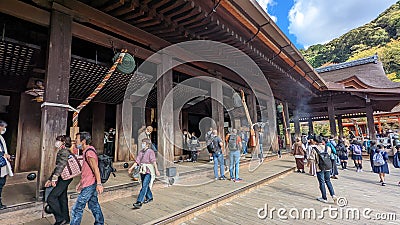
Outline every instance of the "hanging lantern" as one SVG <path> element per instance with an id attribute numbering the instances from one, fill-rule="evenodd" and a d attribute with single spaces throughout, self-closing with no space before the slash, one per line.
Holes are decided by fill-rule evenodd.
<path id="1" fill-rule="evenodd" d="M 280 103 L 277 107 L 277 109 L 278 113 L 282 113 L 283 109 L 283 105 L 281 104 Z"/>
<path id="2" fill-rule="evenodd" d="M 136 65 L 134 57 L 128 53 L 125 53 L 125 55 L 123 59 L 121 64 L 118 64 L 117 69 L 120 72 L 124 74 L 131 74 L 134 70 L 136 67 Z M 115 62 L 117 59 L 120 53 L 117 53 L 113 58 L 113 62 Z"/>

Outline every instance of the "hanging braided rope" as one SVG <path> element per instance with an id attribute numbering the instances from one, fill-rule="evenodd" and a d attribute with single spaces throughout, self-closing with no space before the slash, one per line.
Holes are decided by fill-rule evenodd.
<path id="1" fill-rule="evenodd" d="M 108 72 L 102 81 L 90 95 L 76 108 L 78 112 L 74 112 L 72 120 L 73 124 L 73 127 L 78 127 L 78 119 L 79 113 L 83 107 L 84 108 L 87 104 L 89 104 L 92 99 L 98 94 L 105 85 L 112 75 L 113 73 L 116 69 L 118 65 L 122 63 L 124 57 L 127 51 L 126 49 L 123 49 Z"/>

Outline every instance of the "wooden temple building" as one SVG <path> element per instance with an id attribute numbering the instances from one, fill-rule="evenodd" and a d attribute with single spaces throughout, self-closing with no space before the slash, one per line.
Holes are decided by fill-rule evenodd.
<path id="1" fill-rule="evenodd" d="M 73 112 L 69 112 L 66 106 L 77 107 L 99 84 L 111 65 L 116 51 L 126 49 L 133 55 L 138 66 L 159 50 L 177 43 L 196 40 L 207 40 L 225 43 L 238 49 L 252 59 L 261 70 L 268 84 L 251 87 L 242 78 L 226 67 L 212 63 L 199 61 L 182 64 L 170 70 L 157 80 L 146 102 L 145 109 L 130 108 L 131 122 L 125 125 L 122 118 L 124 94 L 130 80 L 134 80 L 133 89 L 148 85 L 153 78 L 146 75 L 115 73 L 93 101 L 79 113 L 79 130 L 92 132 L 93 144 L 101 154 L 104 150 L 104 131 L 116 127 L 114 160 L 121 163 L 131 161 L 129 144 L 135 145 L 140 126 L 151 125 L 156 129 L 159 154 L 173 161 L 182 154 L 182 149 L 165 147 L 163 130 L 157 130 L 160 121 L 161 104 L 175 85 L 192 77 L 203 76 L 222 80 L 237 91 L 244 90 L 252 121 L 259 121 L 264 110 L 282 103 L 286 123 L 294 121 L 296 134 L 300 134 L 300 121 L 308 121 L 312 127 L 312 120 L 330 120 L 332 134 L 336 134 L 336 119 L 339 126 L 339 134 L 342 134 L 341 118 L 367 116 L 369 132 L 374 133 L 373 111 L 390 111 L 400 100 L 400 84 L 391 83 L 386 77 L 381 64 L 376 57 L 315 69 L 307 63 L 300 53 L 259 5 L 256 1 L 240 0 L 53 0 L 1 0 L 0 5 L 0 24 L 2 33 L 0 43 L 0 118 L 9 123 L 5 138 L 11 152 L 15 157 L 13 164 L 16 175 L 8 185 L 24 182 L 28 173 L 37 173 L 35 199 L 42 197 L 42 186 L 52 171 L 55 160 L 56 152 L 53 148 L 56 135 L 69 134 Z M 180 112 L 180 126 L 186 130 L 206 116 L 213 118 L 220 133 L 224 132 L 229 115 L 223 105 L 209 99 L 199 99 L 192 102 Z M 267 85 L 271 88 L 275 101 L 272 106 L 255 97 L 253 90 L 265 90 Z M 224 87 L 220 84 L 206 83 L 208 90 L 215 93 L 222 102 L 230 97 L 224 95 Z M 172 63 L 181 59 L 158 57 L 152 61 L 155 71 L 168 59 Z M 34 88 L 44 93 L 42 102 L 25 92 Z M 145 116 L 145 124 L 134 121 L 137 113 Z M 275 121 L 280 114 L 269 114 L 267 119 Z M 213 57 L 221 57 L 220 53 L 208 48 Z M 128 126 L 128 145 L 122 130 Z M 190 94 L 194 89 L 189 88 L 185 93 Z M 42 104 L 46 103 L 61 104 L 57 106 Z M 275 129 L 268 131 L 274 134 L 279 132 Z"/>
<path id="2" fill-rule="evenodd" d="M 330 124 L 331 134 L 338 134 L 343 137 L 343 129 L 342 118 L 348 118 L 367 117 L 367 136 L 372 139 L 376 139 L 376 133 L 383 131 L 376 128 L 380 126 L 375 126 L 374 117 L 374 112 L 389 112 L 399 103 L 400 91 L 400 83 L 396 83 L 389 80 L 384 71 L 382 64 L 376 55 L 369 57 L 353 61 L 336 64 L 315 69 L 326 83 L 328 88 L 323 97 L 312 98 L 300 114 L 301 121 L 314 120 L 312 121 L 323 120 L 329 120 Z M 339 132 L 335 131 L 338 126 Z M 377 113 L 375 118 L 379 117 Z"/>

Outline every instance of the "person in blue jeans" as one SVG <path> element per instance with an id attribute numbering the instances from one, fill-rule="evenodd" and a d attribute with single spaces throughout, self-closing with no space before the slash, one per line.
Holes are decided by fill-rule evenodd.
<path id="1" fill-rule="evenodd" d="M 214 171 L 215 180 L 219 180 L 218 179 L 222 180 L 226 180 L 226 178 L 224 174 L 225 169 L 224 162 L 224 156 L 222 151 L 223 145 L 222 139 L 218 136 L 218 134 L 217 130 L 213 130 L 213 132 L 214 136 L 212 140 L 214 148 L 213 151 Z M 220 172 L 221 176 L 219 178 L 218 173 L 218 167 L 220 168 Z"/>
<path id="2" fill-rule="evenodd" d="M 230 164 L 230 168 L 229 166 L 230 172 L 230 180 L 234 181 L 235 182 L 239 182 L 243 180 L 239 177 L 239 168 L 240 158 L 241 140 L 240 136 L 237 133 L 237 129 L 233 129 L 232 133 L 228 134 L 226 138 L 226 142 L 229 150 Z"/>
<path id="3" fill-rule="evenodd" d="M 334 189 L 330 179 L 330 169 L 328 170 L 321 170 L 319 162 L 320 160 L 318 151 L 321 153 L 327 151 L 328 151 L 329 156 L 331 152 L 330 148 L 325 148 L 325 146 L 321 137 L 316 137 L 314 141 L 317 143 L 317 146 L 313 148 L 312 154 L 315 159 L 315 162 L 317 166 L 316 169 L 317 178 L 319 183 L 319 188 L 322 196 L 319 198 L 317 198 L 317 200 L 325 203 L 329 202 L 327 200 L 325 184 L 328 188 L 329 192 L 332 197 L 333 200 L 336 204 L 337 198 L 335 195 Z"/>
<path id="4" fill-rule="evenodd" d="M 156 157 L 154 152 L 151 148 L 151 139 L 143 139 L 141 148 L 136 159 L 135 163 L 129 168 L 128 173 L 132 173 L 133 169 L 138 165 L 140 166 L 139 172 L 141 177 L 142 187 L 137 198 L 137 202 L 133 204 L 134 208 L 139 209 L 143 206 L 142 205 L 153 201 L 153 195 L 151 189 L 156 176 L 161 176 L 157 166 Z"/>
<path id="5" fill-rule="evenodd" d="M 104 217 L 100 205 L 98 201 L 98 194 L 101 194 L 103 191 L 103 187 L 101 182 L 100 173 L 98 165 L 98 159 L 96 151 L 93 146 L 90 146 L 91 140 L 91 135 L 87 132 L 81 132 L 76 135 L 76 147 L 83 150 L 83 154 L 84 158 L 82 167 L 82 171 L 80 183 L 78 185 L 77 189 L 80 193 L 75 204 L 72 209 L 71 215 L 72 215 L 71 225 L 77 225 L 81 224 L 84 209 L 87 202 L 89 210 L 91 210 L 95 220 L 95 225 L 100 225 L 104 224 Z"/>
<path id="6" fill-rule="evenodd" d="M 248 140 L 247 133 L 244 129 L 243 126 L 240 130 L 240 136 L 242 143 L 242 153 L 243 155 L 247 154 L 247 144 Z"/>
<path id="7" fill-rule="evenodd" d="M 259 130 L 259 138 L 258 138 L 260 151 L 259 156 L 260 162 L 263 162 L 264 161 L 263 148 L 263 139 L 264 135 L 263 130 L 261 127 Z"/>

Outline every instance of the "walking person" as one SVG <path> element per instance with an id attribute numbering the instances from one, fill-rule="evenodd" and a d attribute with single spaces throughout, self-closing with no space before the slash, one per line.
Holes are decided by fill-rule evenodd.
<path id="1" fill-rule="evenodd" d="M 213 148 L 213 152 L 214 170 L 214 174 L 215 180 L 219 180 L 218 179 L 222 180 L 226 180 L 226 178 L 224 174 L 225 169 L 224 160 L 223 147 L 223 143 L 222 139 L 218 136 L 218 134 L 217 130 L 213 130 L 213 138 L 212 142 Z M 220 170 L 220 176 L 218 176 L 218 166 Z"/>
<path id="2" fill-rule="evenodd" d="M 241 127 L 240 132 L 240 137 L 242 141 L 242 154 L 244 157 L 247 153 L 247 147 L 248 137 L 247 132 L 243 129 L 245 128 Z"/>
<path id="3" fill-rule="evenodd" d="M 191 135 L 190 135 L 186 129 L 183 130 L 182 139 L 183 155 L 181 155 L 179 161 L 182 162 L 184 158 L 185 155 L 190 155 L 189 147 L 189 143 Z M 190 159 L 187 159 L 187 161 L 190 161 Z"/>
<path id="4" fill-rule="evenodd" d="M 310 142 L 307 148 L 307 161 L 309 169 L 309 174 L 312 176 L 316 176 L 316 162 L 314 154 L 312 154 L 313 150 L 316 146 L 316 141 L 315 143 L 314 139 L 309 140 L 309 142 Z"/>
<path id="5" fill-rule="evenodd" d="M 295 158 L 297 171 L 299 173 L 305 173 L 304 168 L 304 161 L 305 149 L 303 144 L 302 143 L 300 138 L 298 137 L 296 137 L 296 141 L 293 145 L 293 154 Z"/>
<path id="6" fill-rule="evenodd" d="M 343 170 L 347 170 L 348 151 L 347 147 L 345 145 L 343 140 L 341 139 L 340 138 L 336 147 L 337 149 L 337 153 L 340 160 L 341 166 Z"/>
<path id="7" fill-rule="evenodd" d="M 64 180 L 61 178 L 61 174 L 68 162 L 68 159 L 71 154 L 69 149 L 72 145 L 71 144 L 71 139 L 65 135 L 61 135 L 56 137 L 55 149 L 58 151 L 56 158 L 56 165 L 48 181 L 46 181 L 45 186 L 46 188 L 51 186 L 54 187 L 47 198 L 47 202 L 56 220 L 55 225 L 68 224 L 70 221 L 67 192 L 69 184 L 70 184 L 73 178 L 67 179 L 69 180 Z"/>
<path id="8" fill-rule="evenodd" d="M 372 171 L 375 171 L 373 170 L 374 168 L 373 161 L 373 157 L 377 149 L 376 143 L 375 141 L 371 141 L 370 146 L 369 156 L 370 158 L 370 163 Z"/>
<path id="9" fill-rule="evenodd" d="M 258 139 L 260 152 L 259 155 L 260 162 L 263 162 L 264 158 L 263 151 L 263 139 L 264 135 L 263 130 L 262 128 L 259 128 Z"/>
<path id="10" fill-rule="evenodd" d="M 13 175 L 12 168 L 10 162 L 10 156 L 8 153 L 7 147 L 5 141 L 3 137 L 6 131 L 7 124 L 4 120 L 0 120 L 0 157 L 2 157 L 0 161 L 2 161 L 2 165 L 0 169 L 0 210 L 6 209 L 6 205 L 3 204 L 2 199 L 2 193 L 4 185 L 5 185 L 7 176 L 8 176 L 12 177 Z"/>
<path id="11" fill-rule="evenodd" d="M 190 158 L 192 162 L 197 162 L 198 154 L 198 147 L 200 147 L 200 144 L 198 139 L 195 135 L 195 131 L 194 133 L 193 131 L 189 141 L 189 149 L 191 153 L 191 157 Z"/>
<path id="12" fill-rule="evenodd" d="M 160 173 L 157 167 L 156 159 L 154 151 L 151 150 L 151 139 L 142 139 L 141 150 L 136 158 L 136 160 L 132 167 L 129 168 L 128 173 L 132 173 L 133 169 L 138 165 L 140 166 L 139 171 L 142 183 L 142 187 L 137 198 L 137 202 L 133 204 L 134 208 L 139 209 L 143 206 L 142 205 L 153 201 L 153 197 L 151 189 L 156 176 L 160 176 Z"/>
<path id="13" fill-rule="evenodd" d="M 146 128 L 142 127 L 139 131 L 141 131 L 138 137 L 138 141 L 137 152 L 138 154 L 141 149 L 141 144 L 144 138 L 145 139 L 152 139 L 153 127 L 151 126 L 147 126 Z M 151 147 L 156 154 L 157 152 L 157 150 L 155 145 L 153 143 Z"/>
<path id="14" fill-rule="evenodd" d="M 352 153 L 352 159 L 354 160 L 355 166 L 357 170 L 357 172 L 362 172 L 362 148 L 361 143 L 356 140 L 354 140 L 351 145 L 350 148 L 350 149 Z"/>
<path id="15" fill-rule="evenodd" d="M 205 137 L 206 141 L 207 149 L 209 153 L 210 158 L 209 162 L 212 162 L 213 161 L 213 157 L 212 154 L 213 156 L 212 141 L 214 136 L 213 133 L 213 129 L 214 128 L 210 127 L 208 132 L 207 132 Z"/>
<path id="16" fill-rule="evenodd" d="M 332 167 L 330 172 L 331 178 L 336 179 L 338 179 L 338 177 L 337 177 L 339 173 L 338 172 L 337 164 L 336 163 L 338 159 L 336 148 L 336 143 L 333 139 L 333 137 L 332 135 L 330 140 L 324 138 L 323 140 L 324 140 L 326 148 L 330 148 L 331 151 L 330 155 L 331 159 Z"/>
<path id="17" fill-rule="evenodd" d="M 317 177 L 319 184 L 319 188 L 322 196 L 316 200 L 326 203 L 328 202 L 326 194 L 326 189 L 325 185 L 327 186 L 330 194 L 334 202 L 336 203 L 337 198 L 335 195 L 334 189 L 330 179 L 330 170 L 332 165 L 331 162 L 330 158 L 331 150 L 330 148 L 326 148 L 321 137 L 317 137 L 316 136 L 315 141 L 317 144 L 313 149 L 312 155 L 313 154 L 316 161 L 317 167 Z"/>
<path id="18" fill-rule="evenodd" d="M 230 168 L 229 166 L 230 174 L 230 180 L 235 182 L 239 182 L 243 180 L 239 177 L 239 173 L 240 155 L 241 143 L 242 141 L 240 137 L 237 133 L 237 129 L 233 129 L 231 133 L 227 135 L 226 140 L 227 145 L 229 150 Z"/>
<path id="19" fill-rule="evenodd" d="M 373 171 L 374 173 L 378 173 L 379 174 L 380 182 L 382 186 L 386 186 L 385 179 L 385 174 L 389 174 L 389 170 L 387 161 L 388 159 L 388 155 L 386 151 L 385 153 L 384 146 L 382 145 L 378 145 L 373 156 L 373 166 L 374 164 Z"/>
<path id="20" fill-rule="evenodd" d="M 98 194 L 101 194 L 103 191 L 103 186 L 101 182 L 100 173 L 98 165 L 98 160 L 97 153 L 94 147 L 90 145 L 91 143 L 91 135 L 87 132 L 81 132 L 76 135 L 76 143 L 77 147 L 82 149 L 84 158 L 82 169 L 81 178 L 80 182 L 77 187 L 77 191 L 80 192 L 71 212 L 72 219 L 70 225 L 77 225 L 81 224 L 84 209 L 87 204 L 93 215 L 95 220 L 95 225 L 100 225 L 104 224 L 104 217 L 100 205 L 98 201 Z"/>
<path id="21" fill-rule="evenodd" d="M 400 145 L 398 145 L 395 147 L 397 151 L 395 152 L 393 162 L 393 166 L 396 168 L 400 168 Z M 398 183 L 399 187 L 400 185 L 400 180 Z"/>

